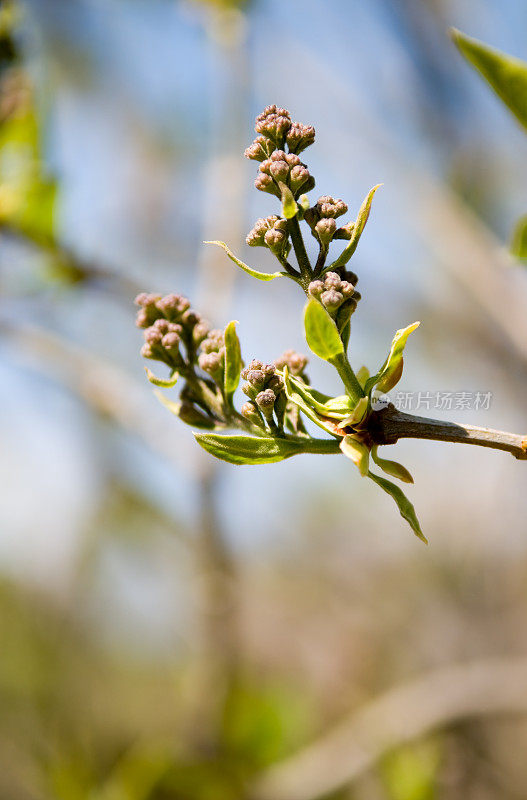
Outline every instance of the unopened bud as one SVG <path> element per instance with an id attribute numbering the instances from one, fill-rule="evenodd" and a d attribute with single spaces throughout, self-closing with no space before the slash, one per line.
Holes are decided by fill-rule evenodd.
<path id="1" fill-rule="evenodd" d="M 314 127 L 304 125 L 298 122 L 293 122 L 287 134 L 286 141 L 291 152 L 299 153 L 313 143 L 315 139 L 315 131 Z"/>
<path id="2" fill-rule="evenodd" d="M 273 179 L 271 176 L 264 173 L 259 173 L 256 178 L 254 184 L 256 189 L 273 194 L 278 197 L 280 197 L 280 192 Z"/>
<path id="3" fill-rule="evenodd" d="M 255 401 L 258 406 L 266 416 L 266 412 L 273 409 L 276 398 L 276 396 L 272 389 L 267 389 L 262 391 L 256 396 Z"/>
<path id="4" fill-rule="evenodd" d="M 266 232 L 264 239 L 266 246 L 276 255 L 280 255 L 284 249 L 288 239 L 287 234 L 280 230 L 274 228 Z"/>
<path id="5" fill-rule="evenodd" d="M 243 417 L 247 419 L 254 424 L 261 426 L 262 424 L 262 419 L 260 414 L 258 410 L 258 406 L 252 401 L 248 401 L 241 406 L 240 412 Z"/>
<path id="6" fill-rule="evenodd" d="M 327 247 L 331 241 L 337 228 L 335 220 L 331 218 L 323 218 L 315 225 L 315 230 L 323 246 Z"/>
<path id="7" fill-rule="evenodd" d="M 348 206 L 342 200 L 334 198 L 330 196 L 322 196 L 317 200 L 317 205 L 321 218 L 335 218 L 347 212 Z"/>
<path id="8" fill-rule="evenodd" d="M 308 361 L 307 357 L 291 349 L 284 351 L 284 352 L 274 363 L 278 369 L 282 369 L 287 366 L 291 374 L 296 376 L 301 374 L 306 368 Z"/>
<path id="9" fill-rule="evenodd" d="M 334 289 L 330 289 L 324 292 L 323 292 L 320 298 L 321 301 L 325 307 L 329 312 L 333 312 L 337 310 L 342 303 L 344 299 L 342 294 Z"/>
<path id="10" fill-rule="evenodd" d="M 289 174 L 289 167 L 286 161 L 281 160 L 277 160 L 272 162 L 269 168 L 270 173 L 275 180 L 285 182 Z"/>
<path id="11" fill-rule="evenodd" d="M 275 223 L 279 220 L 279 217 L 275 215 L 264 218 L 259 218 L 256 222 L 246 238 L 246 243 L 250 246 L 265 246 L 264 238 L 267 231 L 272 228 Z"/>
<path id="12" fill-rule="evenodd" d="M 319 297 L 325 289 L 324 283 L 320 280 L 315 280 L 310 283 L 308 287 L 308 291 L 311 296 L 315 297 Z"/>
<path id="13" fill-rule="evenodd" d="M 249 147 L 247 147 L 244 153 L 245 157 L 252 160 L 263 161 L 269 157 L 273 149 L 273 146 L 269 139 L 263 136 L 258 136 Z"/>
<path id="14" fill-rule="evenodd" d="M 324 285 L 326 289 L 334 288 L 335 289 L 340 290 L 341 284 L 341 279 L 338 273 L 330 271 L 331 272 L 327 272 L 324 278 Z"/>
<path id="15" fill-rule="evenodd" d="M 222 354 L 215 352 L 209 353 L 201 353 L 198 359 L 199 367 L 205 372 L 209 374 L 216 379 L 223 369 L 223 359 Z"/>
<path id="16" fill-rule="evenodd" d="M 180 338 L 178 334 L 174 332 L 169 332 L 163 336 L 161 343 L 164 348 L 170 353 L 178 351 L 180 342 Z"/>

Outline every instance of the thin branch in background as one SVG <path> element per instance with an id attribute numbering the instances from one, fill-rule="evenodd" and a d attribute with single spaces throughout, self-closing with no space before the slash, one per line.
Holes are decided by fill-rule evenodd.
<path id="1" fill-rule="evenodd" d="M 251 795 L 252 800 L 317 800 L 341 789 L 375 766 L 387 752 L 466 718 L 494 715 L 527 713 L 527 657 L 517 657 L 476 662 L 439 669 L 408 684 L 387 692 L 352 714 L 327 734 L 288 759 L 271 767 L 254 785 Z"/>

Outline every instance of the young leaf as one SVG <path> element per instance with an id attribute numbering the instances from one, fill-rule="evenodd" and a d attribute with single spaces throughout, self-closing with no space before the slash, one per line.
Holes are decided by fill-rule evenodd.
<path id="1" fill-rule="evenodd" d="M 365 476 L 368 474 L 369 462 L 369 451 L 367 447 L 352 436 L 347 434 L 340 442 L 340 448 L 344 454 L 353 461 L 359 470 L 361 476 Z"/>
<path id="2" fill-rule="evenodd" d="M 311 405 L 309 399 L 307 401 L 300 392 L 295 390 L 286 365 L 283 370 L 284 386 L 287 398 L 293 403 L 313 422 L 325 431 L 335 436 L 339 435 L 335 425 L 333 425 L 327 420 L 321 419 Z"/>
<path id="3" fill-rule="evenodd" d="M 403 353 L 406 342 L 410 334 L 420 325 L 419 320 L 404 329 L 397 330 L 393 339 L 390 351 L 386 360 L 378 373 L 367 381 L 366 386 L 367 394 L 376 386 L 382 392 L 387 392 L 397 384 L 402 374 L 403 366 Z"/>
<path id="4" fill-rule="evenodd" d="M 285 272 L 263 273 L 253 269 L 236 257 L 224 242 L 218 241 L 214 241 L 205 241 L 204 244 L 213 244 L 222 248 L 233 262 L 248 274 L 255 278 L 264 281 L 270 281 L 280 276 L 291 277 Z"/>
<path id="5" fill-rule="evenodd" d="M 287 219 L 292 219 L 297 215 L 298 207 L 290 188 L 282 182 L 279 182 L 279 185 L 281 193 L 282 208 L 283 216 Z"/>
<path id="6" fill-rule="evenodd" d="M 145 369 L 149 382 L 158 387 L 163 388 L 171 388 L 175 386 L 179 376 L 178 372 L 173 372 L 169 379 L 161 379 L 156 377 L 148 367 L 145 367 Z"/>
<path id="7" fill-rule="evenodd" d="M 364 200 L 359 211 L 358 215 L 353 227 L 351 238 L 346 247 L 338 258 L 328 267 L 323 272 L 332 271 L 343 266 L 348 262 L 355 252 L 369 217 L 371 207 L 374 195 L 377 190 L 383 184 L 378 184 L 372 188 Z"/>
<path id="8" fill-rule="evenodd" d="M 527 129 L 527 62 L 509 55 L 491 47 L 476 39 L 467 36 L 453 28 L 451 35 L 454 42 L 465 58 L 477 69 L 523 126 Z"/>
<path id="9" fill-rule="evenodd" d="M 378 446 L 374 445 L 371 450 L 373 461 L 386 473 L 407 483 L 414 483 L 413 477 L 405 467 L 397 462 L 384 459 L 378 456 L 377 449 L 378 451 Z"/>
<path id="10" fill-rule="evenodd" d="M 407 521 L 414 532 L 426 545 L 428 542 L 422 531 L 413 505 L 404 494 L 402 490 L 396 485 L 389 481 L 379 476 L 369 472 L 368 476 L 387 493 L 393 497 L 399 509 L 401 516 Z"/>
<path id="11" fill-rule="evenodd" d="M 332 398 L 316 391 L 301 381 L 290 375 L 287 370 L 287 379 L 289 383 L 304 400 L 309 405 L 319 414 L 336 419 L 342 419 L 352 411 L 352 405 L 349 396 L 345 395 Z"/>
<path id="12" fill-rule="evenodd" d="M 344 428 L 348 426 L 355 427 L 363 419 L 368 409 L 369 401 L 369 397 L 362 397 L 357 402 L 351 414 L 342 420 L 338 428 Z"/>
<path id="13" fill-rule="evenodd" d="M 523 215 L 517 223 L 514 230 L 511 246 L 511 251 L 514 256 L 521 259 L 527 259 L 527 215 Z"/>
<path id="14" fill-rule="evenodd" d="M 311 298 L 306 305 L 304 316 L 305 334 L 307 343 L 311 350 L 319 357 L 325 360 L 329 360 L 343 353 L 344 351 L 343 344 L 335 324 L 321 303 L 313 298 Z"/>
<path id="15" fill-rule="evenodd" d="M 260 437 L 253 437 L 238 435 L 194 434 L 197 442 L 210 454 L 220 459 L 236 465 L 256 465 L 280 461 L 301 453 L 337 453 L 338 449 L 334 440 L 325 440 Z"/>
<path id="16" fill-rule="evenodd" d="M 369 370 L 365 365 L 359 368 L 356 374 L 357 379 L 362 388 L 364 389 L 367 381 L 370 376 Z"/>
<path id="17" fill-rule="evenodd" d="M 232 397 L 239 383 L 242 366 L 241 351 L 239 339 L 236 332 L 235 321 L 231 321 L 227 326 L 224 333 L 225 349 L 224 391 L 225 397 L 228 403 L 232 403 Z"/>

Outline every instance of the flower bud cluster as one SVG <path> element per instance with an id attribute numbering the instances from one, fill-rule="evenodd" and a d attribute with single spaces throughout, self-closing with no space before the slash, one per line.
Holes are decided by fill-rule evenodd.
<path id="1" fill-rule="evenodd" d="M 339 229 L 336 222 L 336 218 L 344 214 L 348 211 L 348 206 L 340 199 L 335 200 L 332 196 L 321 196 L 313 207 L 307 210 L 304 217 L 306 221 L 311 228 L 313 234 L 321 243 L 326 248 L 334 237 L 341 238 L 349 238 L 345 229 Z"/>
<path id="2" fill-rule="evenodd" d="M 201 369 L 212 377 L 216 382 L 221 384 L 223 380 L 223 376 L 225 360 L 225 352 L 224 331 L 217 329 L 210 331 L 205 339 L 201 343 L 200 354 L 198 358 L 198 364 Z"/>
<path id="3" fill-rule="evenodd" d="M 282 370 L 286 365 L 290 373 L 294 376 L 302 376 L 309 360 L 305 355 L 299 353 L 292 349 L 288 349 L 278 358 L 274 362 L 275 368 Z"/>
<path id="4" fill-rule="evenodd" d="M 274 215 L 265 218 L 261 218 L 257 220 L 253 228 L 246 237 L 246 241 L 249 246 L 264 246 L 269 248 L 273 253 L 279 257 L 286 256 L 290 249 L 289 236 L 287 226 L 287 220 Z"/>
<path id="5" fill-rule="evenodd" d="M 189 300 L 181 295 L 171 294 L 164 296 L 153 294 L 141 293 L 136 297 L 135 302 L 139 307 L 136 319 L 137 326 L 143 329 L 145 342 L 140 353 L 147 358 L 163 362 L 173 369 L 181 367 L 184 363 L 183 357 L 180 351 L 180 343 L 184 344 L 188 354 L 195 347 L 206 337 L 209 331 L 209 325 L 198 313 L 191 309 Z"/>
<path id="6" fill-rule="evenodd" d="M 267 421 L 272 420 L 276 402 L 284 387 L 281 377 L 276 374 L 276 368 L 274 364 L 264 364 L 260 361 L 255 359 L 241 371 L 241 376 L 246 382 L 242 387 L 242 391 L 251 399 L 241 407 L 241 414 L 250 420 L 260 419 L 259 411 Z"/>
<path id="7" fill-rule="evenodd" d="M 341 277 L 335 272 L 327 272 L 323 280 L 315 280 L 309 284 L 308 291 L 311 296 L 318 298 L 332 317 L 339 323 L 346 321 L 356 308 L 360 295 L 355 289 L 355 284 Z M 350 272 L 349 277 L 353 277 L 356 282 L 356 276 Z"/>
<path id="8" fill-rule="evenodd" d="M 305 164 L 301 162 L 299 156 L 294 153 L 290 153 L 277 149 L 266 159 L 260 164 L 259 171 L 254 183 L 257 189 L 274 194 L 281 198 L 281 192 L 278 184 L 283 183 L 290 187 L 294 197 L 301 191 L 308 191 L 313 188 L 314 182 Z"/>

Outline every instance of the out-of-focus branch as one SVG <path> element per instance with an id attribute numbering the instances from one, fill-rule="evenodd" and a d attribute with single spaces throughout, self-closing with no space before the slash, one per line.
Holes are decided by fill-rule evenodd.
<path id="1" fill-rule="evenodd" d="M 0 319 L 0 333 L 15 345 L 18 352 L 26 353 L 37 369 L 53 374 L 59 381 L 80 398 L 97 414 L 112 421 L 127 432 L 140 438 L 153 450 L 187 473 L 195 467 L 197 461 L 189 457 L 189 453 L 182 452 L 181 437 L 170 435 L 170 420 L 165 420 L 165 424 L 158 424 L 152 411 L 152 397 L 143 392 L 138 384 L 117 366 L 106 362 L 83 349 L 66 341 L 39 327 L 26 325 L 19 327 Z M 172 430 L 177 431 L 179 426 L 174 425 Z"/>
<path id="2" fill-rule="evenodd" d="M 404 686 L 389 691 L 350 716 L 328 734 L 285 761 L 272 767 L 257 781 L 250 796 L 254 800 L 313 800 L 327 796 L 353 781 L 373 766 L 390 750 L 466 718 L 488 715 L 527 713 L 527 657 L 482 661 L 439 669 Z"/>
<path id="3" fill-rule="evenodd" d="M 22 246 L 30 247 L 39 251 L 54 260 L 60 267 L 72 284 L 82 284 L 101 288 L 112 293 L 127 303 L 144 288 L 139 286 L 133 279 L 99 263 L 81 258 L 72 250 L 60 244 L 54 239 L 28 233 L 4 221 L 0 221 L 0 236 Z"/>

